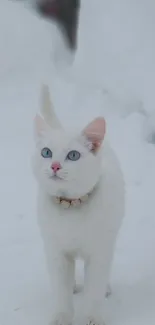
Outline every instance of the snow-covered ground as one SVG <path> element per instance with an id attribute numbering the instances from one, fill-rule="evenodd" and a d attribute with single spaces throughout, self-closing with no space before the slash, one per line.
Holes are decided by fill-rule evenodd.
<path id="1" fill-rule="evenodd" d="M 119 156 L 125 177 L 127 192 L 127 205 L 126 214 L 117 244 L 112 276 L 112 284 L 113 294 L 106 302 L 106 317 L 107 325 L 155 325 L 155 319 L 155 214 L 155 202 L 154 198 L 155 188 L 155 146 L 144 139 L 143 127 L 146 119 L 145 115 L 137 112 L 125 116 L 126 111 L 119 110 L 121 105 L 112 94 L 89 87 L 85 84 L 81 88 L 71 83 L 71 79 L 65 82 L 64 74 L 62 80 L 57 75 L 53 63 L 53 56 L 52 52 L 55 45 L 54 40 L 57 32 L 54 26 L 40 19 L 27 9 L 19 2 L 13 2 L 6 0 L 0 0 L 0 149 L 0 268 L 0 325 L 44 325 L 49 323 L 52 300 L 44 258 L 42 243 L 37 225 L 35 208 L 36 190 L 36 185 L 31 172 L 30 157 L 33 146 L 32 119 L 38 107 L 41 81 L 48 80 L 58 113 L 65 125 L 83 124 L 99 113 L 105 114 L 108 124 L 109 137 Z M 77 312 L 80 296 L 75 298 L 75 304 Z M 56 67 L 60 67 L 58 55 Z M 61 52 L 54 52 L 55 57 Z M 148 88 L 152 86 L 148 84 Z"/>

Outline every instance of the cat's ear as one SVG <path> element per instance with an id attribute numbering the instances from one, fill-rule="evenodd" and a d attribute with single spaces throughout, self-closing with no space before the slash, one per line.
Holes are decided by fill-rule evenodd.
<path id="1" fill-rule="evenodd" d="M 48 86 L 43 84 L 41 90 L 41 113 L 43 116 L 45 120 L 45 121 L 50 127 L 55 128 L 62 128 L 60 123 L 55 113 L 53 103 L 51 102 L 49 88 Z"/>
<path id="2" fill-rule="evenodd" d="M 103 117 L 99 117 L 95 119 L 90 123 L 89 123 L 83 131 L 83 135 L 91 142 L 92 146 L 91 150 L 94 152 L 96 152 L 99 150 L 104 139 L 105 134 L 106 130 L 106 123 L 104 118 Z"/>
<path id="3" fill-rule="evenodd" d="M 48 128 L 46 123 L 42 117 L 38 114 L 37 113 L 34 119 L 34 130 L 35 138 L 41 137 L 44 134 L 47 129 Z"/>

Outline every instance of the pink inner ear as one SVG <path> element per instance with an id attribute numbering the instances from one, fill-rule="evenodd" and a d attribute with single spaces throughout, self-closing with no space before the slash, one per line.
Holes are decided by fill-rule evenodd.
<path id="1" fill-rule="evenodd" d="M 84 130 L 84 134 L 89 137 L 96 139 L 100 140 L 98 141 L 103 141 L 105 134 L 106 124 L 104 118 L 100 117 L 94 120 L 89 124 L 88 125 Z"/>
<path id="2" fill-rule="evenodd" d="M 100 147 L 104 139 L 106 129 L 106 125 L 105 120 L 103 117 L 98 117 L 89 124 L 88 125 L 84 130 L 84 135 L 91 141 L 93 145 L 93 149 L 96 150 Z"/>

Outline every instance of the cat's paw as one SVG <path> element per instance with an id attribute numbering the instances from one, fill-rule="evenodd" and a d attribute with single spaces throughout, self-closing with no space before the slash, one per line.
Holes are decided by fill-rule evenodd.
<path id="1" fill-rule="evenodd" d="M 86 316 L 81 319 L 80 320 L 79 324 L 82 325 L 105 325 L 105 323 L 102 317 L 94 316 Z"/>
<path id="2" fill-rule="evenodd" d="M 71 314 L 69 314 L 65 312 L 60 312 L 56 314 L 55 314 L 52 319 L 49 325 L 71 325 L 72 323 L 72 319 L 70 315 Z"/>

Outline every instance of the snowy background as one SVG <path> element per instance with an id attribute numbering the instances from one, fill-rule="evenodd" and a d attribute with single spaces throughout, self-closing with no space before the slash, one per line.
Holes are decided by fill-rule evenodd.
<path id="1" fill-rule="evenodd" d="M 107 120 L 109 137 L 119 157 L 124 173 L 127 192 L 127 203 L 126 214 L 117 244 L 112 276 L 112 286 L 113 294 L 106 302 L 106 317 L 107 325 L 155 325 L 155 198 L 155 145 L 147 140 L 148 131 L 152 130 L 153 116 L 155 108 L 153 100 L 154 96 L 155 46 L 155 4 L 151 1 L 137 1 L 126 1 L 122 7 L 116 6 L 111 11 L 110 1 L 101 1 L 109 4 L 98 11 L 90 5 L 90 15 L 84 20 L 85 4 L 82 8 L 79 35 L 79 48 L 74 64 L 70 66 L 70 58 L 63 47 L 63 43 L 54 25 L 39 18 L 30 9 L 19 2 L 13 2 L 6 0 L 0 0 L 0 167 L 0 325 L 44 325 L 49 323 L 52 300 L 44 257 L 42 243 L 37 225 L 35 208 L 36 192 L 36 185 L 31 172 L 30 159 L 33 146 L 32 120 L 39 106 L 39 93 L 42 81 L 48 81 L 58 114 L 65 126 L 77 124 L 81 126 L 93 117 L 99 114 L 105 115 Z M 103 40 L 100 36 L 99 13 L 104 13 L 104 23 L 109 24 L 108 28 L 103 30 Z M 97 22 L 92 26 L 91 37 L 87 31 L 91 14 L 91 9 Z M 75 305 L 78 313 L 78 301 L 80 296 L 75 298 Z M 126 37 L 121 33 L 126 25 Z M 137 68 L 136 62 L 140 62 Z"/>

